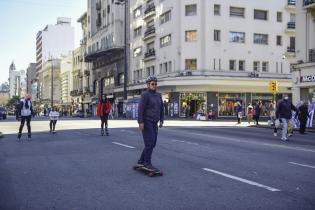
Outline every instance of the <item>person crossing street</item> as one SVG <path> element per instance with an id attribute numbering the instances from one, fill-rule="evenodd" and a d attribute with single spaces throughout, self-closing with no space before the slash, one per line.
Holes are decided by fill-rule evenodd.
<path id="1" fill-rule="evenodd" d="M 31 119 L 34 113 L 32 104 L 31 100 L 31 96 L 30 94 L 26 94 L 24 98 L 21 99 L 19 104 L 17 113 L 18 115 L 17 119 L 20 119 L 21 121 L 18 134 L 18 141 L 20 141 L 22 134 L 22 132 L 25 122 L 26 121 L 28 133 L 28 140 L 31 140 Z"/>
<path id="2" fill-rule="evenodd" d="M 101 121 L 101 134 L 103 137 L 104 133 L 104 123 L 105 125 L 105 129 L 106 135 L 109 135 L 108 128 L 108 117 L 111 109 L 111 105 L 109 100 L 108 99 L 106 95 L 102 95 L 102 97 L 99 102 L 98 104 L 97 111 L 97 116 L 100 117 Z"/>
<path id="3" fill-rule="evenodd" d="M 138 120 L 139 128 L 142 132 L 144 143 L 144 148 L 141 155 L 140 159 L 138 161 L 137 166 L 145 169 L 149 171 L 159 171 L 151 164 L 151 159 L 153 150 L 156 145 L 158 132 L 158 121 L 160 129 L 163 125 L 164 119 L 164 109 L 161 94 L 156 91 L 157 87 L 157 78 L 154 76 L 149 76 L 146 80 L 147 90 L 142 93 L 141 98 L 138 109 Z"/>

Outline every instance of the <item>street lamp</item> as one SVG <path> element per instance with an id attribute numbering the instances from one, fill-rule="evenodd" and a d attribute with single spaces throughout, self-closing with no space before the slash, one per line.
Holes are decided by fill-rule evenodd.
<path id="1" fill-rule="evenodd" d="M 128 13 L 127 10 L 128 0 L 118 0 L 114 3 L 117 5 L 124 5 L 124 79 L 123 96 L 124 100 L 127 100 L 127 90 L 128 76 L 128 72 L 127 55 L 127 17 Z"/>

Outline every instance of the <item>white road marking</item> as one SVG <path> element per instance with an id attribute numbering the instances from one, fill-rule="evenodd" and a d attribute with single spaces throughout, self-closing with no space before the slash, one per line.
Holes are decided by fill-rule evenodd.
<path id="1" fill-rule="evenodd" d="M 135 147 L 124 144 L 123 144 L 116 142 L 111 142 L 114 144 L 118 145 L 129 148 L 134 149 Z"/>
<path id="2" fill-rule="evenodd" d="M 173 139 L 170 141 L 177 142 L 186 143 L 192 145 L 198 145 L 200 144 L 192 142 L 180 140 Z"/>
<path id="3" fill-rule="evenodd" d="M 258 187 L 263 188 L 265 189 L 273 192 L 280 191 L 279 189 L 274 188 L 264 185 L 260 184 L 256 182 L 245 179 L 231 175 L 214 170 L 206 168 L 202 168 L 203 170 L 217 174 L 225 177 L 239 181 L 244 183 Z"/>
<path id="4" fill-rule="evenodd" d="M 132 131 L 121 129 L 121 131 L 126 133 L 135 134 L 137 132 L 133 131 Z"/>
<path id="5" fill-rule="evenodd" d="M 272 147 L 276 147 L 284 149 L 288 149 L 300 151 L 309 152 L 315 153 L 315 151 L 314 149 L 310 149 L 299 147 L 295 147 L 283 145 L 267 143 L 262 143 L 250 141 L 245 140 L 241 140 L 234 138 L 227 137 L 221 136 L 204 134 L 191 132 L 185 132 L 186 133 L 192 135 L 207 137 L 215 139 L 220 139 L 234 142 L 247 143 L 256 145 Z M 169 131 L 178 133 L 178 131 L 171 130 L 167 130 Z M 183 132 L 185 131 L 181 131 L 181 133 L 185 133 Z"/>
<path id="6" fill-rule="evenodd" d="M 303 164 L 292 162 L 288 162 L 288 163 L 296 165 L 305 167 L 314 168 L 315 170 L 315 166 L 314 166 Z"/>

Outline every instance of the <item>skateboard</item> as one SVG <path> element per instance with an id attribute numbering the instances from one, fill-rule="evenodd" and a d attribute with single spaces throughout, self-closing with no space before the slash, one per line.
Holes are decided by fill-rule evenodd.
<path id="1" fill-rule="evenodd" d="M 50 131 L 50 134 L 56 134 L 56 131 Z"/>
<path id="2" fill-rule="evenodd" d="M 134 166 L 133 169 L 137 171 L 140 171 L 144 173 L 150 177 L 159 176 L 163 176 L 163 172 L 158 170 L 156 171 L 151 171 L 147 170 L 143 167 L 138 166 Z"/>
<path id="3" fill-rule="evenodd" d="M 101 130 L 101 136 L 104 136 L 104 130 Z M 105 131 L 106 136 L 109 136 L 109 132 L 107 131 Z"/>

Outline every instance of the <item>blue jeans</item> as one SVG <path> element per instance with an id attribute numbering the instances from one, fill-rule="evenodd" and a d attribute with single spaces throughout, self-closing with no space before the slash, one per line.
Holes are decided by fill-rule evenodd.
<path id="1" fill-rule="evenodd" d="M 289 120 L 285 118 L 281 118 L 282 124 L 283 125 L 282 130 L 282 138 L 287 138 L 288 128 L 288 122 Z"/>
<path id="2" fill-rule="evenodd" d="M 157 122 L 145 121 L 144 124 L 144 129 L 142 132 L 144 143 L 145 146 L 141 155 L 139 162 L 143 163 L 145 165 L 151 164 L 151 158 L 153 150 L 156 144 L 158 131 L 158 127 Z"/>

